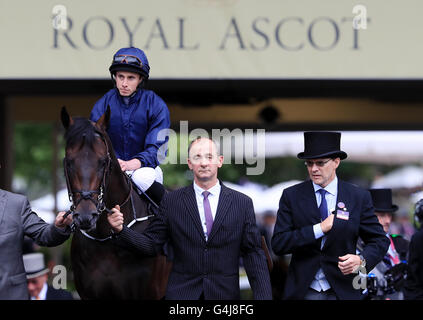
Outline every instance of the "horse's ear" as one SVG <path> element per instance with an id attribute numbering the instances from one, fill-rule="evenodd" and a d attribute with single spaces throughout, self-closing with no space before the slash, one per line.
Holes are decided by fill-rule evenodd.
<path id="1" fill-rule="evenodd" d="M 69 127 L 70 126 L 74 124 L 74 122 L 72 118 L 68 113 L 65 106 L 63 106 L 61 110 L 61 120 L 64 127 L 67 130 Z"/>
<path id="2" fill-rule="evenodd" d="M 110 108 L 109 104 L 105 112 L 96 123 L 96 125 L 102 129 L 104 131 L 106 131 L 109 123 L 111 113 Z"/>

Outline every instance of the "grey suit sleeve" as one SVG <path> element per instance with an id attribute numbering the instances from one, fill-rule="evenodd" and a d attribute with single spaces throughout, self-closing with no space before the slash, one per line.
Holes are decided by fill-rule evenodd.
<path id="1" fill-rule="evenodd" d="M 266 258 L 263 250 L 261 246 L 260 235 L 256 222 L 252 200 L 248 199 L 245 211 L 245 220 L 241 253 L 249 282 L 253 292 L 254 299 L 259 300 L 272 300 L 272 292 L 269 273 Z"/>
<path id="2" fill-rule="evenodd" d="M 22 204 L 21 212 L 21 216 L 24 233 L 35 241 L 38 245 L 45 246 L 56 246 L 61 244 L 69 238 L 71 232 L 69 227 L 63 230 L 58 228 L 53 224 L 48 224 L 42 219 L 34 212 L 33 212 L 26 197 Z"/>

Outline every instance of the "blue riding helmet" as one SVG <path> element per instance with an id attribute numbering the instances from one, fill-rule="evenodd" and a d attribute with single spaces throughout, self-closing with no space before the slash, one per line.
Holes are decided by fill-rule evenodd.
<path id="1" fill-rule="evenodd" d="M 134 47 L 122 48 L 117 51 L 113 57 L 113 60 L 109 70 L 113 77 L 117 71 L 126 71 L 138 73 L 146 79 L 150 78 L 149 77 L 149 72 L 150 68 L 147 57 L 144 52 L 140 49 Z"/>

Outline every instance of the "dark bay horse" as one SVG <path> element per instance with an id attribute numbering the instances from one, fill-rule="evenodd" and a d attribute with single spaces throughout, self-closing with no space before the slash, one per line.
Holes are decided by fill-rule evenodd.
<path id="1" fill-rule="evenodd" d="M 61 114 L 62 122 L 66 130 L 65 136 L 66 144 L 64 163 L 64 169 L 68 187 L 69 197 L 72 203 L 69 213 L 72 213 L 75 229 L 71 246 L 71 261 L 76 289 L 82 299 L 160 299 L 164 297 L 170 266 L 165 256 L 148 257 L 132 251 L 119 244 L 113 235 L 107 220 L 107 214 L 116 205 L 120 205 L 120 209 L 124 216 L 124 223 L 140 233 L 145 229 L 151 220 L 151 213 L 148 209 L 148 202 L 140 197 L 133 189 L 129 178 L 121 169 L 106 131 L 107 126 L 110 119 L 110 108 L 95 124 L 85 118 L 72 118 L 63 106 Z"/>

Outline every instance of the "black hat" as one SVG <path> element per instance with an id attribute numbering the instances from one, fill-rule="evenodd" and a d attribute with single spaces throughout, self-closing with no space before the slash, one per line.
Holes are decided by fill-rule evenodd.
<path id="1" fill-rule="evenodd" d="M 338 157 L 342 160 L 347 158 L 347 154 L 343 151 L 340 150 L 340 145 L 341 133 L 337 132 L 304 132 L 304 152 L 299 153 L 297 156 L 300 159 L 313 159 L 331 157 Z"/>
<path id="2" fill-rule="evenodd" d="M 392 190 L 390 189 L 369 189 L 370 192 L 372 197 L 375 212 L 388 212 L 392 213 L 398 210 L 398 206 L 393 204 L 392 203 Z"/>

